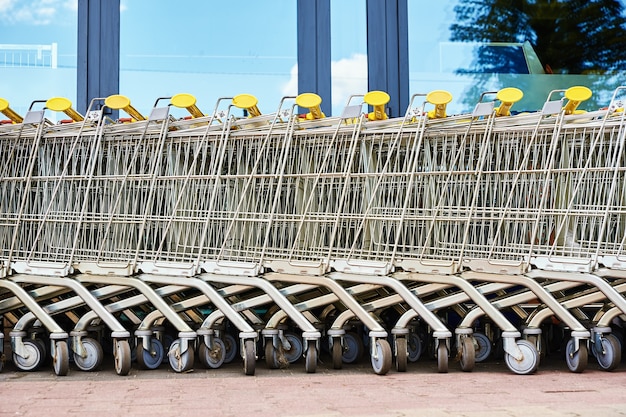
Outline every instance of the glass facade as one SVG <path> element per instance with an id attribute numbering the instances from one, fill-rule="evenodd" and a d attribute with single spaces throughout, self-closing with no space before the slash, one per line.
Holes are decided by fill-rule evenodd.
<path id="1" fill-rule="evenodd" d="M 562 1 L 443 0 L 427 4 L 417 0 L 408 0 L 409 95 L 440 89 L 450 91 L 454 97 L 448 108 L 451 113 L 470 111 L 482 92 L 513 86 L 524 90 L 524 97 L 514 110 L 538 110 L 551 90 L 585 84 L 595 93 L 586 105 L 592 108 L 606 106 L 614 89 L 624 82 L 626 43 L 623 36 L 625 17 L 624 0 Z M 147 113 L 157 98 L 184 92 L 196 95 L 200 108 L 208 113 L 218 98 L 247 93 L 257 96 L 261 112 L 273 112 L 283 96 L 297 94 L 297 3 L 292 0 L 213 2 L 190 0 L 175 2 L 143 0 L 121 0 L 120 93 L 128 96 L 137 108 Z M 45 3 L 30 1 L 0 3 L 0 30 L 4 34 L 0 50 L 0 96 L 5 97 L 16 111 L 25 112 L 32 101 L 58 96 L 76 99 L 77 1 L 51 0 Z M 367 41 L 366 0 L 346 1 L 333 0 L 331 6 L 332 108 L 335 115 L 339 114 L 351 94 L 364 94 L 367 90 Z"/>

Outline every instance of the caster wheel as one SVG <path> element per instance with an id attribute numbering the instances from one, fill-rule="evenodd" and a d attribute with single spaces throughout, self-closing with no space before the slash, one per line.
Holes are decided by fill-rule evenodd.
<path id="1" fill-rule="evenodd" d="M 608 334 L 601 338 L 601 352 L 596 352 L 596 358 L 601 369 L 607 371 L 611 371 L 617 368 L 621 361 L 621 345 L 618 338 L 612 334 Z"/>
<path id="2" fill-rule="evenodd" d="M 114 343 L 114 361 L 116 373 L 121 376 L 125 376 L 129 374 L 131 366 L 131 360 L 132 354 L 128 340 L 115 340 Z"/>
<path id="3" fill-rule="evenodd" d="M 101 364 L 104 355 L 102 347 L 95 339 L 89 338 L 85 338 L 81 340 L 85 353 L 84 357 L 74 352 L 72 357 L 77 368 L 83 371 L 89 372 L 98 369 Z"/>
<path id="4" fill-rule="evenodd" d="M 180 373 L 189 371 L 193 368 L 194 358 L 193 348 L 189 347 L 185 352 L 181 352 L 181 346 L 180 339 L 176 339 L 170 346 L 170 349 L 168 353 L 169 362 L 171 367 L 175 372 Z"/>
<path id="5" fill-rule="evenodd" d="M 332 339 L 333 340 L 332 345 L 332 353 L 333 369 L 341 369 L 343 364 L 343 349 L 340 338 L 337 337 Z"/>
<path id="6" fill-rule="evenodd" d="M 291 364 L 295 363 L 302 357 L 303 353 L 303 345 L 301 340 L 296 334 L 290 333 L 285 333 L 284 336 L 287 340 L 290 345 L 290 349 L 288 350 L 283 348 L 284 355 L 286 360 Z"/>
<path id="7" fill-rule="evenodd" d="M 570 339 L 566 346 L 566 360 L 568 367 L 571 372 L 578 373 L 582 373 L 586 367 L 588 362 L 588 351 L 587 347 L 585 343 L 580 343 L 578 351 L 574 351 L 575 347 L 575 343 L 574 339 Z"/>
<path id="8" fill-rule="evenodd" d="M 278 354 L 277 350 L 273 345 L 272 339 L 267 339 L 265 346 L 265 360 L 267 365 L 269 369 L 278 369 L 280 366 L 278 358 Z"/>
<path id="9" fill-rule="evenodd" d="M 473 370 L 475 365 L 475 356 L 476 354 L 474 345 L 473 340 L 471 336 L 461 338 L 461 345 L 459 351 L 460 356 L 459 361 L 462 371 L 469 372 Z"/>
<path id="10" fill-rule="evenodd" d="M 399 372 L 406 372 L 407 368 L 408 356 L 408 352 L 407 339 L 404 337 L 397 337 L 396 340 L 396 346 L 397 350 L 396 355 L 396 370 Z"/>
<path id="11" fill-rule="evenodd" d="M 491 341 L 485 334 L 481 333 L 474 333 L 473 336 L 477 347 L 475 349 L 475 362 L 478 363 L 482 362 L 486 360 L 490 357 L 492 350 L 492 346 Z"/>
<path id="12" fill-rule="evenodd" d="M 68 375 L 69 371 L 69 350 L 68 345 L 66 340 L 55 341 L 55 353 L 53 357 L 53 367 L 54 371 L 57 376 L 64 376 Z"/>
<path id="13" fill-rule="evenodd" d="M 351 364 L 355 363 L 360 360 L 363 355 L 365 349 L 362 341 L 357 334 L 349 332 L 344 335 L 343 342 L 343 348 L 342 359 L 344 363 Z"/>
<path id="14" fill-rule="evenodd" d="M 307 373 L 315 373 L 316 371 L 318 358 L 318 354 L 315 341 L 308 341 L 307 346 L 305 357 L 305 368 Z"/>
<path id="15" fill-rule="evenodd" d="M 212 369 L 216 369 L 222 366 L 225 361 L 226 353 L 226 348 L 223 341 L 220 339 L 215 337 L 213 340 L 213 349 L 209 348 L 204 342 L 201 342 L 198 347 L 198 351 L 199 359 L 202 364 L 208 368 Z"/>
<path id="16" fill-rule="evenodd" d="M 519 375 L 525 375 L 534 373 L 538 367 L 539 355 L 534 344 L 525 340 L 518 340 L 516 343 L 522 353 L 522 357 L 519 361 L 509 354 L 505 352 L 504 357 L 506 363 L 510 370 Z"/>
<path id="17" fill-rule="evenodd" d="M 224 361 L 224 363 L 230 363 L 234 361 L 238 354 L 238 350 L 239 346 L 236 338 L 232 335 L 228 333 L 225 333 L 223 339 L 226 351 Z"/>
<path id="18" fill-rule="evenodd" d="M 255 349 L 256 349 L 254 340 L 244 340 L 244 355 L 243 359 L 244 369 L 244 375 L 255 375 L 256 359 L 256 354 Z"/>
<path id="19" fill-rule="evenodd" d="M 20 356 L 13 352 L 13 361 L 17 368 L 23 371 L 34 371 L 40 366 L 43 359 L 41 351 L 39 347 L 35 342 L 30 340 L 25 340 L 27 341 L 23 341 L 25 356 Z"/>
<path id="20" fill-rule="evenodd" d="M 376 353 L 376 357 L 374 356 L 371 357 L 372 368 L 377 375 L 384 375 L 388 373 L 391 368 L 392 362 L 392 353 L 391 348 L 387 340 L 381 339 L 377 339 L 375 345 Z"/>
<path id="21" fill-rule="evenodd" d="M 139 343 L 136 349 L 137 350 L 136 355 L 137 363 L 140 369 L 146 369 L 153 370 L 158 368 L 162 363 L 164 359 L 165 354 L 163 345 L 161 341 L 153 337 L 152 337 L 150 341 L 151 345 L 151 349 L 149 351 L 144 349 L 143 344 Z"/>
<path id="22" fill-rule="evenodd" d="M 417 362 L 421 356 L 423 351 L 423 344 L 422 340 L 418 334 L 414 332 L 411 332 L 408 337 L 407 343 L 408 357 L 408 361 L 412 363 Z"/>
<path id="23" fill-rule="evenodd" d="M 437 351 L 437 368 L 439 373 L 447 373 L 449 368 L 448 348 L 445 342 L 442 340 L 438 342 Z"/>

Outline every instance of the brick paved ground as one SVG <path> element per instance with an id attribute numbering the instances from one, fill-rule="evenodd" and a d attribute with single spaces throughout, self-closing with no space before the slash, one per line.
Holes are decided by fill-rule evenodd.
<path id="1" fill-rule="evenodd" d="M 626 364 L 613 373 L 601 372 L 590 356 L 589 368 L 582 374 L 571 374 L 561 359 L 545 359 L 536 375 L 520 376 L 510 373 L 502 362 L 494 361 L 479 364 L 472 373 L 462 373 L 454 362 L 450 362 L 450 373 L 437 374 L 434 361 L 425 360 L 410 365 L 407 373 L 390 372 L 387 376 L 374 376 L 367 362 L 334 370 L 321 363 L 316 374 L 305 374 L 303 363 L 298 363 L 285 370 L 267 370 L 263 361 L 258 362 L 256 376 L 245 377 L 237 363 L 230 364 L 218 370 L 205 370 L 198 364 L 193 373 L 175 374 L 165 365 L 154 371 L 132 371 L 128 377 L 117 377 L 107 361 L 100 372 L 86 373 L 73 369 L 68 377 L 55 377 L 49 367 L 34 373 L 17 372 L 9 362 L 0 376 L 0 416 L 167 416 L 305 416 L 309 417 L 370 416 L 590 416 L 626 416 Z"/>

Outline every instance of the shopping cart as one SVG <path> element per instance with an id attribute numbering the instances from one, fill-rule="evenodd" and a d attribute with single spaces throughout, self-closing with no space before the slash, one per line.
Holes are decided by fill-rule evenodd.
<path id="1" fill-rule="evenodd" d="M 591 281 L 553 273 L 554 270 L 569 271 L 581 271 L 594 269 L 593 246 L 578 240 L 577 234 L 587 237 L 595 236 L 601 226 L 601 212 L 589 210 L 589 206 L 575 210 L 575 193 L 571 193 L 573 177 L 585 176 L 590 170 L 584 163 L 590 138 L 603 136 L 601 127 L 593 128 L 594 122 L 586 126 L 584 122 L 594 119 L 598 114 L 568 115 L 575 112 L 570 103 L 584 101 L 590 94 L 587 88 L 575 87 L 564 92 L 561 100 L 548 100 L 539 114 L 534 128 L 528 129 L 526 138 L 522 139 L 523 127 L 511 133 L 510 126 L 504 126 L 501 135 L 504 142 L 524 151 L 519 153 L 521 159 L 514 162 L 510 169 L 503 169 L 503 161 L 514 161 L 510 152 L 493 153 L 493 159 L 499 165 L 484 172 L 485 181 L 481 198 L 485 196 L 475 213 L 474 230 L 470 235 L 470 250 L 464 256 L 465 266 L 473 271 L 463 273 L 464 278 L 480 281 L 494 280 L 527 287 L 569 328 L 571 337 L 566 347 L 566 358 L 569 368 L 574 372 L 581 372 L 587 364 L 587 342 L 590 332 L 539 284 L 549 279 L 591 284 Z M 541 330 L 536 327 L 527 327 L 524 332 L 528 339 L 536 341 Z M 592 187 L 599 191 L 603 183 L 594 179 Z M 505 196 L 503 202 L 493 208 L 493 202 L 500 196 Z M 594 157 L 594 161 L 602 166 L 605 161 Z M 598 198 L 598 193 L 593 193 L 593 200 Z"/>
<path id="2" fill-rule="evenodd" d="M 36 369 L 47 354 L 44 339 L 49 336 L 55 373 L 67 374 L 70 355 L 80 370 L 97 370 L 103 358 L 104 326 L 110 328 L 117 374 L 128 374 L 133 355 L 139 368 L 156 369 L 166 358 L 176 372 L 191 370 L 196 356 L 203 365 L 216 369 L 240 353 L 246 375 L 254 375 L 257 357 L 263 356 L 270 369 L 286 366 L 303 358 L 306 372 L 316 372 L 319 355 L 327 348 L 335 368 L 357 360 L 367 348 L 375 374 L 388 373 L 395 353 L 396 368 L 402 371 L 428 347 L 436 358 L 438 371 L 446 372 L 452 350 L 466 372 L 488 356 L 497 334 L 508 368 L 517 374 L 535 373 L 547 344 L 542 330 L 548 317 L 555 316 L 563 329 L 565 358 L 571 371 L 580 372 L 586 368 L 589 348 L 603 369 L 614 370 L 622 356 L 619 339 L 611 333 L 613 323 L 625 314 L 624 288 L 623 178 L 624 112 L 617 109 L 619 88 L 607 109 L 582 113 L 576 109 L 591 93 L 583 86 L 551 92 L 542 110 L 513 116 L 510 111 L 522 94 L 514 88 L 484 94 L 471 114 L 447 115 L 451 95 L 443 90 L 413 96 L 404 117 L 389 118 L 384 110 L 390 96 L 381 91 L 352 96 L 340 117 L 326 117 L 319 108 L 321 99 L 313 93 L 283 98 L 275 112 L 262 114 L 254 95 L 219 98 L 211 114 L 203 114 L 190 93 L 159 98 L 146 118 L 121 95 L 93 101 L 85 117 L 75 112 L 67 99 L 49 99 L 40 111 L 31 110 L 22 118 L 0 99 L 0 111 L 11 121 L 0 126 L 0 152 L 4 158 L 0 184 L 4 197 L 0 204 L 0 312 L 10 320 L 14 363 L 22 370 Z M 55 125 L 44 117 L 52 110 L 70 118 Z M 108 111 L 124 111 L 130 118 L 109 119 Z M 449 329 L 451 316 L 458 316 L 454 340 Z"/>
<path id="3" fill-rule="evenodd" d="M 47 251 L 56 242 L 53 234 L 43 236 L 37 225 L 46 204 L 50 185 L 53 181 L 41 180 L 42 176 L 48 178 L 53 174 L 41 170 L 59 168 L 48 159 L 47 149 L 58 156 L 64 154 L 63 140 L 44 138 L 50 131 L 62 134 L 68 130 L 63 126 L 54 126 L 45 117 L 45 107 L 41 110 L 33 110 L 34 106 L 44 101 L 32 102 L 29 113 L 13 128 L 13 132 L 5 137 L 7 141 L 3 147 L 7 157 L 2 180 L 6 197 L 2 209 L 3 225 L 2 229 L 4 278 L 1 285 L 16 295 L 19 300 L 48 331 L 51 342 L 50 354 L 53 359 L 55 374 L 66 375 L 69 367 L 69 351 L 67 343 L 67 335 L 45 310 L 34 301 L 23 287 L 43 285 L 71 288 L 82 294 L 89 303 L 94 301 L 85 289 L 67 282 L 61 278 L 37 276 L 42 273 L 62 274 L 69 269 L 68 265 L 61 266 L 53 251 Z M 45 343 L 41 343 L 36 336 L 24 341 L 27 336 L 27 322 L 17 326 L 11 333 L 14 363 L 22 370 L 35 370 L 46 357 Z M 65 101 L 59 99 L 46 102 L 46 107 L 56 108 L 59 103 L 65 106 Z M 72 137 L 71 143 L 76 146 L 82 136 L 82 132 Z M 40 247 L 32 243 L 40 238 Z M 87 123 L 81 123 L 83 129 Z M 12 275 L 13 270 L 19 274 Z M 73 116 L 80 116 L 74 112 Z"/>
<path id="4" fill-rule="evenodd" d="M 385 95 L 375 91 L 373 96 L 361 96 L 363 101 L 356 105 L 349 104 L 334 126 L 324 123 L 294 131 L 292 136 L 285 143 L 278 160 L 282 165 L 278 186 L 269 193 L 272 197 L 271 215 L 267 219 L 267 231 L 261 253 L 264 266 L 285 275 L 269 278 L 278 281 L 302 281 L 331 289 L 334 295 L 368 327 L 373 369 L 378 373 L 386 373 L 391 365 L 391 350 L 388 343 L 386 330 L 361 308 L 338 283 L 345 285 L 350 282 L 366 283 L 374 287 L 388 287 L 399 292 L 419 309 L 421 304 L 404 286 L 383 276 L 358 278 L 349 274 L 341 278 L 332 274 L 328 278 L 321 276 L 329 271 L 334 242 L 345 228 L 339 217 L 352 192 L 359 187 L 351 185 L 361 174 L 354 171 L 362 149 L 362 131 L 365 123 L 376 122 L 389 123 L 379 110 L 379 116 L 362 113 L 362 105 L 373 99 L 374 107 L 384 104 Z M 342 352 L 346 347 L 346 332 L 342 325 L 332 325 L 328 331 L 335 367 L 341 367 Z M 422 308 L 422 313 L 430 318 L 443 338 L 449 337 L 449 333 L 440 321 Z M 326 301 L 335 300 L 331 296 Z M 357 206 L 349 210 L 358 210 Z"/>
<path id="5" fill-rule="evenodd" d="M 212 253 L 224 243 L 227 211 L 247 204 L 250 197 L 246 193 L 252 186 L 246 183 L 247 164 L 256 161 L 257 167 L 262 167 L 264 154 L 274 152 L 274 127 L 278 132 L 278 138 L 283 138 L 281 112 L 270 115 L 261 116 L 257 110 L 251 111 L 254 106 L 240 96 L 231 99 L 235 107 L 245 107 L 252 113 L 249 119 L 230 118 L 231 105 L 221 117 L 228 123 L 222 123 L 223 129 L 215 129 L 210 121 L 203 133 L 197 127 L 192 133 L 178 124 L 175 131 L 169 132 L 160 152 L 162 156 L 151 183 L 146 189 L 154 190 L 154 195 L 149 197 L 157 204 L 152 211 L 147 209 L 141 223 L 141 234 L 135 257 L 137 270 L 142 272 L 139 279 L 162 285 L 175 283 L 200 289 L 239 330 L 247 375 L 254 373 L 256 331 L 218 295 L 213 286 L 219 284 L 247 286 L 260 289 L 285 310 L 289 311 L 292 318 L 304 332 L 304 340 L 317 342 L 319 331 L 299 313 L 276 288 L 266 281 L 255 277 L 261 267 L 253 264 L 254 254 L 222 248 L 222 255 Z M 206 363 L 215 367 L 224 360 L 219 338 L 214 337 L 214 329 L 203 326 L 199 350 Z M 317 365 L 316 347 L 308 352 L 307 370 L 313 373 Z M 249 234 L 234 227 L 230 225 L 233 234 Z M 274 329 L 264 329 L 265 333 L 274 335 Z M 201 268 L 210 272 L 199 276 Z M 198 125 L 201 120 L 195 119 L 192 124 Z M 237 190 L 242 186 L 246 191 Z"/>
<path id="6" fill-rule="evenodd" d="M 601 292 L 614 309 L 611 316 L 615 318 L 617 310 L 623 313 L 626 306 L 622 295 L 611 286 L 612 282 L 623 277 L 620 273 L 620 248 L 623 243 L 622 225 L 619 219 L 622 205 L 620 201 L 623 182 L 621 170 L 625 131 L 623 111 L 616 112 L 616 105 L 625 88 L 621 87 L 614 92 L 610 105 L 598 114 L 582 114 L 565 125 L 560 142 L 560 157 L 552 174 L 552 182 L 557 185 L 548 190 L 555 194 L 553 222 L 549 225 L 552 236 L 530 261 L 539 268 L 530 273 L 537 279 L 552 279 L 557 273 L 560 280 L 587 285 Z M 614 339 L 608 337 L 611 329 L 604 318 L 600 325 L 594 327 L 591 348 L 603 368 L 613 368 L 615 349 L 606 350 L 606 346 L 615 347 Z M 570 362 L 578 360 L 574 346 L 568 344 L 567 351 Z"/>
<path id="7" fill-rule="evenodd" d="M 488 142 L 496 113 L 493 106 L 478 105 L 468 122 L 455 126 L 448 121 L 441 131 L 427 123 L 429 119 L 441 119 L 445 117 L 445 104 L 451 100 L 451 95 L 438 91 L 427 95 L 415 119 L 408 110 L 400 126 L 388 130 L 387 137 L 382 129 L 365 130 L 361 139 L 363 144 L 361 156 L 363 171 L 371 176 L 363 175 L 364 184 L 354 188 L 365 191 L 357 197 L 362 205 L 358 211 L 350 207 L 343 216 L 350 216 L 353 224 L 349 230 L 354 230 L 353 236 L 340 237 L 336 257 L 332 262 L 335 269 L 349 272 L 370 269 L 387 275 L 397 266 L 409 270 L 432 273 L 428 276 L 417 274 L 404 277 L 404 281 L 430 282 L 458 286 L 475 302 L 479 303 L 502 329 L 507 340 L 520 337 L 519 331 L 470 284 L 454 275 L 463 257 L 448 240 L 446 246 L 432 236 L 436 223 L 438 228 L 446 221 L 445 239 L 462 242 L 464 226 L 463 208 L 456 209 L 451 219 L 444 220 L 436 210 L 429 216 L 429 207 L 440 208 L 446 195 L 437 192 L 464 187 L 453 198 L 460 207 L 472 205 L 475 168 L 466 164 L 482 162 L 476 141 Z M 472 327 L 456 331 L 460 362 L 463 369 L 470 370 L 474 363 L 474 342 L 469 336 L 472 331 Z M 401 357 L 406 357 L 406 330 L 395 327 L 396 351 L 402 350 Z M 446 344 L 438 343 L 436 347 L 439 362 L 448 357 Z M 423 108 L 428 101 L 436 106 L 434 111 L 426 112 Z M 449 272 L 447 276 L 431 275 L 447 268 Z M 509 350 L 518 356 L 522 356 L 513 343 Z M 533 365 L 519 373 L 533 372 Z M 468 171 L 456 172 L 459 165 Z M 440 253 L 425 253 L 426 248 Z M 435 187 L 443 181 L 444 187 Z"/>

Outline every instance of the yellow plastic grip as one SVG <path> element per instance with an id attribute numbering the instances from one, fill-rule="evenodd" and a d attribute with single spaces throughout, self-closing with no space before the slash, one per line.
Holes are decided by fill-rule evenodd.
<path id="1" fill-rule="evenodd" d="M 513 87 L 508 87 L 502 89 L 497 92 L 496 98 L 501 102 L 500 106 L 496 110 L 496 116 L 509 116 L 512 105 L 522 99 L 524 94 L 521 90 Z"/>
<path id="2" fill-rule="evenodd" d="M 592 95 L 592 91 L 588 88 L 584 86 L 574 86 L 566 90 L 564 95 L 568 100 L 564 108 L 564 112 L 568 115 L 573 114 L 576 110 L 579 104 L 584 101 L 589 99 Z"/>
<path id="3" fill-rule="evenodd" d="M 373 107 L 373 111 L 368 114 L 368 120 L 374 121 L 375 120 L 384 120 L 388 118 L 386 113 L 384 107 L 390 100 L 390 96 L 386 92 L 382 91 L 372 91 L 365 94 L 364 98 L 364 102 Z"/>
<path id="4" fill-rule="evenodd" d="M 437 118 L 446 118 L 446 109 L 447 105 L 453 98 L 451 93 L 447 91 L 443 90 L 434 90 L 427 94 L 426 99 L 427 101 L 435 106 L 435 109 L 428 112 L 428 118 L 432 119 Z"/>
<path id="5" fill-rule="evenodd" d="M 325 114 L 321 110 L 320 106 L 323 99 L 318 95 L 314 93 L 302 93 L 296 97 L 296 104 L 301 107 L 309 109 L 309 113 L 306 114 L 306 120 L 320 119 L 325 117 Z"/>
<path id="6" fill-rule="evenodd" d="M 18 124 L 23 122 L 23 118 L 9 107 L 9 103 L 6 99 L 0 98 L 0 113 L 1 113 L 14 123 L 18 123 Z"/>
<path id="7" fill-rule="evenodd" d="M 246 109 L 250 117 L 256 117 L 261 115 L 261 113 L 257 106 L 258 100 L 255 96 L 248 94 L 240 94 L 235 96 L 232 100 L 233 105 L 237 107 L 242 109 Z"/>
<path id="8" fill-rule="evenodd" d="M 188 110 L 191 115 L 195 118 L 204 117 L 204 115 L 199 109 L 196 105 L 196 99 L 193 95 L 185 93 L 181 93 L 173 96 L 170 101 L 173 106 L 180 108 L 184 108 Z"/>
<path id="9" fill-rule="evenodd" d="M 73 105 L 69 99 L 62 97 L 55 97 L 50 99 L 46 103 L 46 108 L 50 109 L 50 110 L 64 113 L 74 121 L 76 122 L 83 121 L 84 117 L 77 112 L 71 107 Z"/>
<path id="10" fill-rule="evenodd" d="M 123 110 L 134 119 L 138 121 L 146 120 L 147 119 L 132 106 L 128 97 L 121 95 L 111 95 L 105 99 L 105 105 L 110 108 L 114 110 Z"/>

